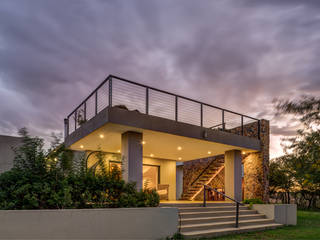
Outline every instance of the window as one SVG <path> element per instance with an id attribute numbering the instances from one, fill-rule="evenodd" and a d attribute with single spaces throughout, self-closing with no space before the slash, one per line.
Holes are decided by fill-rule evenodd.
<path id="1" fill-rule="evenodd" d="M 147 165 L 143 164 L 143 188 L 152 189 L 157 189 L 158 184 L 160 183 L 159 178 L 159 172 L 160 168 L 159 166 L 151 165 Z M 121 163 L 119 162 L 111 162 L 110 160 L 110 169 L 111 169 L 116 166 L 121 170 Z"/>

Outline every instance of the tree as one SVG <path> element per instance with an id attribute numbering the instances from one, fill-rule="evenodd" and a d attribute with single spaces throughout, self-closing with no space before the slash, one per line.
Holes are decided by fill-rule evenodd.
<path id="1" fill-rule="evenodd" d="M 297 130 L 297 136 L 285 139 L 288 143 L 284 148 L 285 154 L 282 158 L 278 159 L 280 166 L 276 166 L 285 170 L 285 175 L 291 179 L 304 197 L 309 201 L 308 207 L 314 205 L 315 196 L 319 196 L 320 190 L 320 113 L 320 98 L 310 97 L 304 97 L 297 101 L 278 101 L 276 107 L 279 114 L 292 114 L 296 117 L 298 117 L 301 123 L 303 123 L 303 129 Z M 274 176 L 277 176 L 277 171 L 275 169 L 271 171 Z"/>
<path id="2" fill-rule="evenodd" d="M 285 157 L 280 157 L 271 162 L 269 168 L 270 173 L 269 175 L 269 179 L 270 193 L 273 194 L 280 191 L 285 193 L 285 201 L 286 203 L 290 203 L 290 192 L 291 192 L 294 185 L 294 183 L 292 179 L 290 171 L 285 167 L 285 162 L 286 164 L 287 158 Z"/>

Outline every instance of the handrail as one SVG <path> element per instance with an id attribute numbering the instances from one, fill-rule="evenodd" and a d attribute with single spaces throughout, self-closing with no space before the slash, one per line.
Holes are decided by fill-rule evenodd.
<path id="1" fill-rule="evenodd" d="M 209 186 L 204 184 L 204 189 L 203 193 L 204 191 L 203 207 L 206 207 L 206 189 L 211 190 L 219 194 L 232 201 L 236 203 L 236 218 L 235 227 L 238 228 L 239 226 L 239 205 L 245 206 L 244 205 L 244 204 L 230 197 L 219 191 L 215 188 L 213 188 Z"/>
<path id="2" fill-rule="evenodd" d="M 149 90 L 151 90 L 162 93 L 170 95 L 175 97 L 175 120 L 179 122 L 178 115 L 178 100 L 181 99 L 187 100 L 200 105 L 200 120 L 199 126 L 204 127 L 204 112 L 203 108 L 204 106 L 216 109 L 222 111 L 222 124 L 217 125 L 209 128 L 211 129 L 220 125 L 222 126 L 222 130 L 225 131 L 226 122 L 225 121 L 225 113 L 230 113 L 235 115 L 241 118 L 241 135 L 243 135 L 244 118 L 252 120 L 257 121 L 258 127 L 258 140 L 260 136 L 260 120 L 246 115 L 229 110 L 186 97 L 172 93 L 159 89 L 142 84 L 134 82 L 130 80 L 112 75 L 110 75 L 106 78 L 71 112 L 64 121 L 65 123 L 65 136 L 69 136 L 69 130 L 75 131 L 79 125 L 77 118 L 79 109 L 83 108 L 83 113 L 82 120 L 87 121 L 87 114 L 87 102 L 91 97 L 95 97 L 94 107 L 95 105 L 95 111 L 94 116 L 98 114 L 97 105 L 98 107 L 98 93 L 99 89 L 104 85 L 109 84 L 108 88 L 109 92 L 108 106 L 111 107 L 113 106 L 112 102 L 113 96 L 112 98 L 113 93 L 112 80 L 113 79 L 131 84 L 145 88 L 146 92 L 145 97 L 145 107 L 146 109 L 145 114 L 149 115 Z M 73 114 L 74 121 L 74 129 L 70 129 L 70 119 Z"/>
<path id="3" fill-rule="evenodd" d="M 211 165 L 212 164 L 215 162 L 216 158 L 214 158 L 214 160 L 213 158 L 202 171 L 195 179 L 190 185 L 191 186 L 200 178 Z"/>

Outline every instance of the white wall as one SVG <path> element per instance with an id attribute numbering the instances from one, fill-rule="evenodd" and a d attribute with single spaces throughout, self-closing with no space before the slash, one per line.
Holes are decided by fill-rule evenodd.
<path id="1" fill-rule="evenodd" d="M 169 200 L 174 201 L 172 200 L 176 200 L 176 161 L 172 160 L 161 159 L 151 158 L 143 158 L 143 163 L 145 164 L 158 165 L 160 166 L 160 184 L 169 184 Z"/>
<path id="2" fill-rule="evenodd" d="M 0 210 L 0 239 L 163 239 L 176 233 L 178 228 L 178 212 L 177 208 L 122 208 L 118 209 L 86 209 L 52 210 Z"/>
<path id="3" fill-rule="evenodd" d="M 287 225 L 296 225 L 297 223 L 297 205 L 295 204 L 253 204 L 253 209 L 256 210 L 260 213 L 265 214 L 267 218 L 272 219 L 277 223 L 279 223 Z"/>

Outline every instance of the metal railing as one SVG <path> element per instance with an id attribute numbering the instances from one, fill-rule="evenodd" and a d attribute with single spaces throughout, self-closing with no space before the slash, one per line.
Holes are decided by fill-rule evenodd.
<path id="1" fill-rule="evenodd" d="M 111 75 L 109 75 L 94 91 L 71 112 L 65 120 L 65 136 L 67 136 L 80 127 L 84 123 L 88 121 L 100 112 L 107 107 L 113 107 L 118 106 L 130 110 L 135 110 L 143 114 L 156 116 L 176 121 L 190 124 L 200 126 L 204 128 L 213 129 L 231 132 L 236 134 L 259 138 L 260 134 L 260 120 L 252 117 L 215 106 L 175 94 Z M 257 129 L 257 131 L 248 131 L 246 126 L 251 126 Z"/>
<path id="2" fill-rule="evenodd" d="M 204 188 L 203 192 L 204 194 L 203 203 L 203 207 L 206 207 L 206 192 L 207 190 L 216 192 L 218 194 L 222 195 L 223 197 L 228 199 L 236 203 L 236 212 L 235 227 L 238 228 L 239 226 L 239 207 L 240 205 L 245 206 L 242 203 L 228 196 L 223 193 L 218 191 L 218 190 L 207 185 L 204 185 L 203 188 Z"/>

